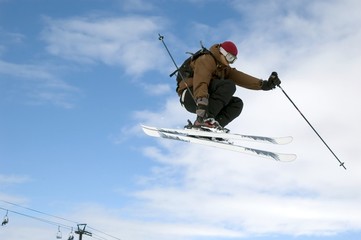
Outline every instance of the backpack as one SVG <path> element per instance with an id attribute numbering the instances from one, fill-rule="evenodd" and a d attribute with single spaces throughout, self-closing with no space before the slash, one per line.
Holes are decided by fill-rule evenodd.
<path id="1" fill-rule="evenodd" d="M 171 77 L 177 73 L 176 82 L 177 80 L 177 87 L 176 91 L 178 90 L 179 84 L 182 80 L 183 81 L 188 78 L 193 77 L 194 72 L 190 65 L 191 62 L 195 60 L 199 57 L 205 54 L 209 54 L 215 59 L 212 53 L 206 48 L 202 45 L 201 49 L 194 53 L 190 53 L 191 55 L 190 57 L 185 60 L 179 68 L 169 75 Z"/>

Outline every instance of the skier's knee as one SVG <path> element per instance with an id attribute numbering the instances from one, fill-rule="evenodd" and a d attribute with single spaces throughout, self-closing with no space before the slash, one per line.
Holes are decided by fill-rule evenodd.
<path id="1" fill-rule="evenodd" d="M 232 106 L 233 104 L 235 111 L 239 114 L 236 116 L 239 116 L 243 109 L 244 104 L 242 100 L 243 99 L 241 99 L 237 97 L 233 97 L 231 101 L 232 101 Z"/>
<path id="2" fill-rule="evenodd" d="M 228 95 L 233 95 L 236 91 L 236 84 L 231 80 L 224 80 L 224 87 L 227 91 L 230 94 Z"/>

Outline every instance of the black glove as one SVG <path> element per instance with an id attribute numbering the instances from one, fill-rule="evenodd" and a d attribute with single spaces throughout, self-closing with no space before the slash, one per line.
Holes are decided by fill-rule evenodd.
<path id="1" fill-rule="evenodd" d="M 273 89 L 277 86 L 281 84 L 281 82 L 279 78 L 278 79 L 278 75 L 277 72 L 272 72 L 272 73 L 267 81 L 263 81 L 262 84 L 261 89 L 264 90 L 268 91 L 269 90 Z"/>

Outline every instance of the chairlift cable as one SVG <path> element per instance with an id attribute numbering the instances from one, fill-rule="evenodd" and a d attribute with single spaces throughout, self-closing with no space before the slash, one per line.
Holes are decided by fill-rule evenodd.
<path id="1" fill-rule="evenodd" d="M 61 220 L 76 224 L 80 224 L 78 222 L 61 217 L 43 212 L 38 210 L 23 206 L 15 203 L 0 199 L 1 202 L 18 207 L 41 214 Z M 6 209 L 2 207 L 0 207 L 0 209 L 10 212 L 27 217 L 43 222 L 53 225 L 60 226 L 64 228 L 69 229 L 71 230 L 73 227 L 60 223 L 53 221 L 52 221 L 38 217 L 33 216 L 15 211 Z M 118 240 L 122 240 L 122 239 L 109 234 L 102 231 L 89 226 L 87 226 L 88 228 L 112 238 Z M 93 233 L 93 235 L 99 236 L 97 237 L 93 237 L 100 240 L 106 240 L 106 238 L 104 238 L 98 235 Z"/>

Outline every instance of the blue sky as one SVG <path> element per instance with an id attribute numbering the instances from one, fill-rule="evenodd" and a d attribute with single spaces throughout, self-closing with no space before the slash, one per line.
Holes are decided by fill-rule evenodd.
<path id="1" fill-rule="evenodd" d="M 0 239 L 13 240 L 17 239 L 38 240 L 55 238 L 59 223 L 65 240 L 74 222 L 86 223 L 94 229 L 95 239 L 113 239 L 110 235 L 124 240 L 163 239 L 196 240 L 200 239 L 355 240 L 361 238 L 361 187 L 359 142 L 361 114 L 359 108 L 361 83 L 358 79 L 361 56 L 360 2 L 355 0 L 303 1 L 276 0 L 270 1 L 156 0 L 79 0 L 75 1 L 23 0 L 0 0 L 0 218 L 9 210 L 9 224 L 0 228 Z M 151 138 L 141 133 L 140 124 L 163 127 L 181 127 L 195 117 L 180 106 L 175 91 L 175 80 L 168 77 L 174 67 L 157 34 L 165 35 L 164 39 L 178 64 L 184 60 L 187 51 L 197 51 L 201 40 L 206 47 L 231 39 L 238 45 L 239 55 L 234 67 L 256 77 L 266 79 L 272 71 L 277 71 L 282 81 L 282 86 L 342 161 L 346 162 L 347 171 L 342 168 L 279 89 L 267 92 L 237 88 L 236 95 L 243 99 L 245 107 L 241 116 L 229 125 L 230 131 L 248 134 L 271 136 L 293 135 L 294 140 L 290 145 L 276 146 L 244 142 L 243 145 L 281 152 L 297 153 L 298 158 L 295 162 L 284 164 L 260 158 L 208 147 Z M 55 221 L 55 225 L 20 215 L 15 212 Z M 70 222 L 34 212 L 29 208 L 74 221 Z"/>

